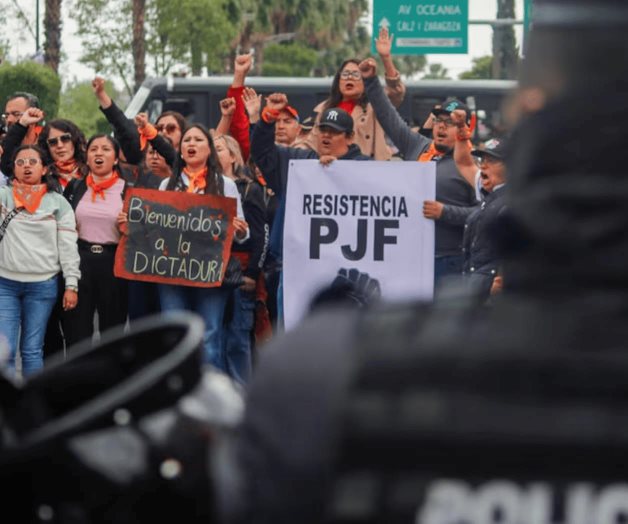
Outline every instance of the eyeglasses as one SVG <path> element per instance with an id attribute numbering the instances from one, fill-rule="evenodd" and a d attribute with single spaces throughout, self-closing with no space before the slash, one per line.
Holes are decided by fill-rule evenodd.
<path id="1" fill-rule="evenodd" d="M 26 165 L 28 162 L 28 165 L 33 166 L 37 165 L 40 161 L 40 158 L 30 157 L 28 158 L 24 158 L 16 159 L 14 163 L 15 163 L 16 166 L 22 167 Z"/>
<path id="2" fill-rule="evenodd" d="M 457 125 L 451 118 L 444 118 L 446 119 L 440 118 L 434 118 L 433 123 L 434 126 L 441 124 L 445 125 L 447 127 L 453 127 Z"/>
<path id="3" fill-rule="evenodd" d="M 13 111 L 11 112 L 2 114 L 2 119 L 6 120 L 9 116 L 13 116 L 14 118 L 18 119 L 25 113 L 23 112 L 17 111 Z"/>
<path id="4" fill-rule="evenodd" d="M 60 142 L 59 141 L 63 144 L 69 143 L 72 139 L 72 138 L 71 134 L 67 133 L 61 135 L 57 137 L 49 138 L 47 140 L 47 144 L 52 147 L 56 146 Z"/>
<path id="5" fill-rule="evenodd" d="M 168 133 L 172 133 L 176 130 L 177 130 L 181 129 L 176 124 L 171 123 L 167 124 L 159 124 L 155 126 L 156 130 L 160 133 L 164 132 Z"/>
<path id="6" fill-rule="evenodd" d="M 350 79 L 360 80 L 362 78 L 361 73 L 360 71 L 352 70 L 343 70 L 340 75 L 340 78 L 345 80 Z"/>

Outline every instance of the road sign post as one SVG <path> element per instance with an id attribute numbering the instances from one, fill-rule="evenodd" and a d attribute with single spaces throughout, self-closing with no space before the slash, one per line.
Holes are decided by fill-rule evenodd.
<path id="1" fill-rule="evenodd" d="M 468 49 L 468 0 L 374 0 L 373 17 L 373 33 L 376 37 L 381 27 L 388 27 L 389 32 L 394 35 L 392 53 L 397 55 L 446 53 L 451 54 L 466 54 Z M 376 52 L 373 43 L 373 52 Z"/>

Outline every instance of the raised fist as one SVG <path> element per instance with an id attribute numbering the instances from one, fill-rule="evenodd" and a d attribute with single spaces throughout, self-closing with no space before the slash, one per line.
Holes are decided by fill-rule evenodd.
<path id="1" fill-rule="evenodd" d="M 359 68 L 362 74 L 362 78 L 365 79 L 370 78 L 376 76 L 377 72 L 377 65 L 375 59 L 371 58 L 367 58 L 359 64 Z"/>

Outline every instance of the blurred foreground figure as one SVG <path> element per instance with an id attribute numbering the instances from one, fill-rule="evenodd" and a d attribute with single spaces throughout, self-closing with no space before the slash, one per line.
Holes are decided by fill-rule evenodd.
<path id="1" fill-rule="evenodd" d="M 87 342 L 73 348 L 66 361 L 54 360 L 41 372 L 34 375 L 20 387 L 5 379 L 0 380 L 1 435 L 0 448 L 0 488 L 7 503 L 4 521 L 26 523 L 39 522 L 69 524 L 178 522 L 183 523 L 214 523 L 211 490 L 209 448 L 218 432 L 233 426 L 242 413 L 242 400 L 226 376 L 211 371 L 201 372 L 202 348 L 204 327 L 201 319 L 191 314 L 177 315 L 146 318 L 132 325 L 130 332 L 108 331 L 93 349 Z"/>
<path id="2" fill-rule="evenodd" d="M 333 311 L 319 315 L 266 350 L 249 391 L 245 417 L 234 454 L 241 482 L 216 484 L 234 490 L 221 496 L 228 514 L 237 522 L 271 523 L 564 524 L 612 524 L 625 522 L 628 515 L 628 184 L 625 123 L 628 117 L 628 3 L 624 1 L 537 1 L 518 102 L 522 118 L 510 141 L 508 199 L 509 216 L 503 219 L 504 293 L 488 311 L 449 303 L 385 308 L 359 313 Z"/>

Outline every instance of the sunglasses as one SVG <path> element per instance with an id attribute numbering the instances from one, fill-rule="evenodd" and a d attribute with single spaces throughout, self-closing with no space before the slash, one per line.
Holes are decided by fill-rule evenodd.
<path id="1" fill-rule="evenodd" d="M 63 134 L 58 137 L 50 138 L 47 139 L 47 144 L 52 147 L 57 146 L 60 141 L 63 144 L 65 144 L 72 141 L 72 137 L 71 134 L 67 133 Z"/>
<path id="2" fill-rule="evenodd" d="M 28 165 L 33 166 L 37 165 L 40 161 L 40 158 L 30 157 L 28 158 L 21 158 L 14 161 L 15 165 L 21 167 L 25 166 L 28 162 Z"/>
<path id="3" fill-rule="evenodd" d="M 167 124 L 159 124 L 155 126 L 156 130 L 160 133 L 164 132 L 168 133 L 172 133 L 176 130 L 177 130 L 181 129 L 175 124 L 171 123 Z"/>

